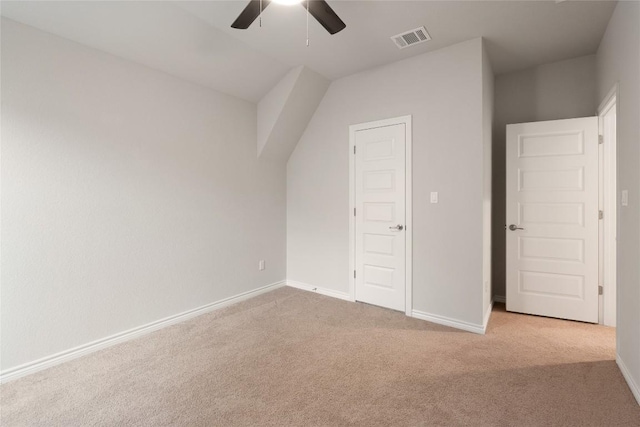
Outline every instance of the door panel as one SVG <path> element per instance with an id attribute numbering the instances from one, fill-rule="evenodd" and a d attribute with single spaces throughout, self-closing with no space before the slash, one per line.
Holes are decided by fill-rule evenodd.
<path id="1" fill-rule="evenodd" d="M 356 155 L 355 164 L 355 202 L 356 210 L 355 227 L 356 253 L 355 266 L 356 270 L 355 289 L 356 300 L 397 310 L 405 310 L 405 158 L 406 130 L 404 124 L 394 125 L 356 131 L 355 136 Z M 403 230 L 393 228 L 402 224 Z"/>
<path id="2" fill-rule="evenodd" d="M 598 122 L 596 117 L 511 125 L 507 126 L 507 224 L 519 228 L 514 230 L 507 229 L 507 310 L 511 311 L 590 322 L 598 322 Z"/>

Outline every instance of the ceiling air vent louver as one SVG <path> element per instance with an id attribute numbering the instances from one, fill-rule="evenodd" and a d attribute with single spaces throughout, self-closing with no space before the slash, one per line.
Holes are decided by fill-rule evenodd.
<path id="1" fill-rule="evenodd" d="M 427 31 L 425 27 L 421 27 L 416 29 L 403 33 L 393 36 L 391 38 L 399 49 L 403 49 L 410 46 L 431 40 L 431 38 Z"/>

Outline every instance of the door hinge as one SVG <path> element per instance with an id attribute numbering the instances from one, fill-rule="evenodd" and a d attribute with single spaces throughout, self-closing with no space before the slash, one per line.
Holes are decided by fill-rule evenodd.
<path id="1" fill-rule="evenodd" d="M 603 210 L 599 210 L 598 217 L 601 221 L 603 219 L 604 215 L 604 214 Z"/>
<path id="2" fill-rule="evenodd" d="M 598 295 L 603 295 L 603 287 L 604 286 L 600 285 L 598 287 Z"/>
<path id="3" fill-rule="evenodd" d="M 354 270 L 354 280 L 356 277 L 356 270 Z"/>
<path id="4" fill-rule="evenodd" d="M 598 138 L 598 140 L 599 144 L 603 144 L 604 143 L 604 139 L 603 135 L 599 135 Z"/>
<path id="5" fill-rule="evenodd" d="M 356 216 L 356 208 L 354 208 L 354 216 Z"/>
<path id="6" fill-rule="evenodd" d="M 353 153 L 356 154 L 356 146 L 354 145 Z"/>

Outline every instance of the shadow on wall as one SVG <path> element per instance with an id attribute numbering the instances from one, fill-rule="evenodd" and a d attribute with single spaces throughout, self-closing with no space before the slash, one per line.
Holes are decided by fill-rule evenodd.
<path id="1" fill-rule="evenodd" d="M 505 264 L 506 254 L 505 240 L 506 210 L 506 166 L 505 162 L 506 148 L 506 124 L 586 117 L 595 115 L 598 103 L 596 96 L 596 65 L 595 54 L 581 57 L 496 76 L 495 85 L 495 108 L 493 128 L 492 177 L 492 201 L 493 205 L 492 222 L 492 269 L 493 291 L 495 296 L 506 296 Z"/>

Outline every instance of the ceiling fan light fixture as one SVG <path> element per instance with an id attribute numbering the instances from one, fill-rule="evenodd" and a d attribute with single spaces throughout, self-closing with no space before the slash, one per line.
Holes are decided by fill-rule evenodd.
<path id="1" fill-rule="evenodd" d="M 299 4 L 303 1 L 301 0 L 272 0 L 274 3 L 282 5 L 290 6 L 294 5 Z"/>
<path id="2" fill-rule="evenodd" d="M 347 26 L 329 5 L 325 0 L 250 0 L 245 8 L 231 25 L 232 28 L 241 29 L 247 29 L 257 18 L 261 16 L 265 8 L 269 6 L 272 2 L 288 5 L 301 4 L 307 11 L 307 21 L 309 14 L 332 35 L 341 31 Z"/>

